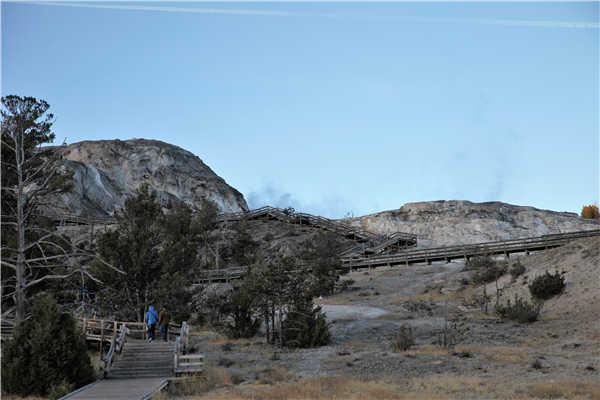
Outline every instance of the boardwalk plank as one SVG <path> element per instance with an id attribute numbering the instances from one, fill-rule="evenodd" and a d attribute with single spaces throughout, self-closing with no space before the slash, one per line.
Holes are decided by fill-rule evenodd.
<path id="1" fill-rule="evenodd" d="M 79 392 L 75 392 L 60 399 L 63 400 L 124 400 L 143 399 L 154 393 L 164 387 L 168 380 L 166 376 L 165 378 L 147 378 L 125 379 L 108 379 L 99 381 L 84 388 L 84 390 Z"/>

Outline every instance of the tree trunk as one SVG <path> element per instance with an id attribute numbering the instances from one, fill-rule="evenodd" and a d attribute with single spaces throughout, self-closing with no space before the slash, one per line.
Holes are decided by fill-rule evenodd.
<path id="1" fill-rule="evenodd" d="M 25 203 L 23 183 L 23 137 L 22 132 L 17 135 L 15 142 L 15 152 L 18 183 L 16 204 L 17 208 L 17 250 L 16 273 L 15 301 L 16 305 L 16 322 L 17 324 L 24 320 L 25 316 L 25 279 L 24 275 L 25 267 L 25 226 L 24 207 Z"/>

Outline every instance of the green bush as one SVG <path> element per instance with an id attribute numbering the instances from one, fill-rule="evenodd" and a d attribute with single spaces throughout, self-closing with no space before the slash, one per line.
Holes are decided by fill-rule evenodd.
<path id="1" fill-rule="evenodd" d="M 511 276 L 515 279 L 525 273 L 525 267 L 518 261 L 516 261 L 511 267 L 509 273 L 510 271 Z"/>
<path id="2" fill-rule="evenodd" d="M 230 316 L 224 324 L 226 335 L 231 338 L 249 338 L 254 336 L 260 327 L 261 322 L 255 311 L 256 307 L 255 297 L 250 288 L 244 282 L 238 289 L 233 292 L 229 301 L 223 307 L 222 313 Z"/>
<path id="3" fill-rule="evenodd" d="M 321 312 L 321 307 L 314 307 L 311 300 L 306 302 L 301 301 L 296 303 L 293 307 L 287 314 L 285 319 L 282 323 L 283 345 L 287 347 L 298 348 L 305 348 L 322 346 L 330 343 L 330 335 L 329 328 L 324 313 Z"/>
<path id="4" fill-rule="evenodd" d="M 94 372 L 88 355 L 86 341 L 71 315 L 60 311 L 59 307 L 53 298 L 47 294 L 37 298 L 33 304 L 31 318 L 18 325 L 15 331 L 13 339 L 9 341 L 3 346 L 2 363 L 2 387 L 5 392 L 25 396 L 31 395 L 44 396 L 48 395 L 57 396 L 67 390 L 85 385 L 94 380 Z"/>
<path id="5" fill-rule="evenodd" d="M 500 304 L 496 306 L 496 312 L 501 318 L 513 320 L 523 323 L 535 322 L 538 318 L 543 304 L 538 302 L 531 303 L 515 294 L 513 303 L 510 298 L 505 306 Z"/>
<path id="6" fill-rule="evenodd" d="M 563 291 L 565 286 L 564 277 L 557 272 L 555 274 L 551 274 L 547 272 L 543 275 L 536 277 L 528 287 L 532 296 L 537 299 L 545 300 L 559 294 Z"/>
<path id="7" fill-rule="evenodd" d="M 500 262 L 494 261 L 490 256 L 477 256 L 479 257 L 474 257 L 468 260 L 466 264 L 466 269 L 475 271 L 472 278 L 473 283 L 478 284 L 483 284 L 495 281 L 497 279 L 506 273 L 508 268 L 507 264 L 504 262 Z"/>
<path id="8" fill-rule="evenodd" d="M 478 270 L 483 268 L 487 268 L 490 265 L 495 263 L 491 256 L 487 255 L 480 256 L 474 256 L 467 259 L 465 266 L 465 270 Z"/>
<path id="9" fill-rule="evenodd" d="M 393 352 L 402 352 L 410 349 L 415 343 L 413 332 L 411 326 L 402 325 L 399 330 L 394 336 L 391 341 L 391 347 Z"/>
<path id="10" fill-rule="evenodd" d="M 49 399 L 54 400 L 55 400 L 59 399 L 72 391 L 73 391 L 73 385 L 65 381 L 64 381 L 59 384 L 55 385 L 53 385 L 50 389 L 48 395 Z"/>

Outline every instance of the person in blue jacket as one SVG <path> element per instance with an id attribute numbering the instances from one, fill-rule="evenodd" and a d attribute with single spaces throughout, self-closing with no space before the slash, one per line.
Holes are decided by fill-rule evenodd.
<path id="1" fill-rule="evenodd" d="M 149 305 L 148 311 L 146 313 L 145 317 L 145 321 L 147 325 L 148 333 L 148 341 L 151 342 L 154 340 L 155 332 L 156 325 L 158 321 L 158 314 L 153 306 L 154 305 Z"/>

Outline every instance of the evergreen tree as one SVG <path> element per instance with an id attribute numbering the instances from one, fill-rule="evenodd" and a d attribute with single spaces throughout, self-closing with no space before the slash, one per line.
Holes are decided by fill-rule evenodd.
<path id="1" fill-rule="evenodd" d="M 73 389 L 84 385 L 94 380 L 94 372 L 87 351 L 85 338 L 71 315 L 61 311 L 55 300 L 49 295 L 42 295 L 35 300 L 30 318 L 17 326 L 13 338 L 3 345 L 2 368 L 2 387 L 4 391 L 24 396 L 32 395 L 45 396 L 56 387 L 65 385 Z"/>
<path id="2" fill-rule="evenodd" d="M 104 283 L 99 293 L 99 301 L 105 310 L 122 318 L 135 318 L 139 321 L 143 321 L 144 310 L 149 303 L 154 300 L 161 275 L 161 262 L 160 255 L 162 211 L 154 193 L 150 191 L 147 185 L 143 185 L 136 191 L 135 195 L 127 199 L 123 208 L 116 214 L 117 228 L 101 236 L 98 241 L 98 250 L 103 257 L 114 265 L 118 266 L 127 274 L 123 276 L 109 271 L 98 271 L 99 278 Z"/>
<path id="3" fill-rule="evenodd" d="M 303 243 L 304 250 L 300 254 L 300 259 L 307 265 L 313 278 L 311 285 L 313 296 L 329 295 L 333 293 L 336 283 L 339 279 L 339 270 L 341 267 L 341 260 L 339 256 L 340 242 L 334 234 L 328 233 L 323 233 Z"/>
<path id="4" fill-rule="evenodd" d="M 311 299 L 307 298 L 298 298 L 293 302 L 282 323 L 283 343 L 286 347 L 304 348 L 321 346 L 329 343 L 330 339 L 330 334 L 325 316 L 321 311 L 321 307 L 315 307 Z"/>
<path id="5" fill-rule="evenodd" d="M 234 225 L 234 230 L 236 234 L 234 242 L 232 246 L 232 256 L 235 263 L 244 266 L 254 263 L 256 259 L 256 254 L 258 247 L 258 242 L 255 241 L 249 231 L 245 221 L 241 221 Z"/>

